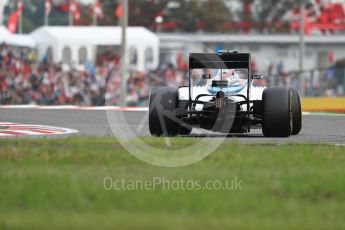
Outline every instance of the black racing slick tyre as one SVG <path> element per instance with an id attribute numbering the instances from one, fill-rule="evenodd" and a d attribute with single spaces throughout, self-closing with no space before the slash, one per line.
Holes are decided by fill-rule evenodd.
<path id="1" fill-rule="evenodd" d="M 263 104 L 263 113 L 262 130 L 265 137 L 289 137 L 292 132 L 292 115 L 291 110 L 292 112 L 291 97 L 290 90 L 285 88 L 279 87 L 275 87 L 273 88 L 268 88 L 264 91 L 262 100 Z"/>
<path id="2" fill-rule="evenodd" d="M 293 88 L 291 88 L 290 91 L 292 95 L 291 94 L 292 102 L 292 134 L 290 135 L 297 135 L 301 132 L 302 128 L 302 115 L 301 102 L 299 94 L 297 90 Z"/>
<path id="3" fill-rule="evenodd" d="M 156 136 L 176 136 L 180 134 L 184 135 L 188 135 L 191 131 L 188 127 L 182 126 L 182 122 L 176 116 L 176 111 L 178 104 L 178 90 L 174 88 L 168 87 L 160 87 L 152 90 L 150 98 L 149 115 L 149 128 L 151 135 Z"/>

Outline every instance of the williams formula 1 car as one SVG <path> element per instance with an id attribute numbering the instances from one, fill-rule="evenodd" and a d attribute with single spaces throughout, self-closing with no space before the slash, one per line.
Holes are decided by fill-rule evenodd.
<path id="1" fill-rule="evenodd" d="M 180 88 L 162 87 L 155 88 L 151 91 L 149 114 L 149 125 L 150 133 L 154 136 L 166 136 L 189 135 L 194 127 L 205 129 L 215 132 L 228 134 L 233 133 L 239 134 L 248 133 L 253 129 L 262 129 L 264 136 L 269 137 L 286 137 L 299 134 L 302 128 L 302 118 L 300 98 L 298 93 L 295 89 L 278 87 L 268 88 L 255 86 L 255 82 L 262 80 L 262 75 L 251 75 L 251 57 L 250 53 L 226 52 L 220 54 L 202 53 L 191 53 L 189 59 L 189 85 Z"/>

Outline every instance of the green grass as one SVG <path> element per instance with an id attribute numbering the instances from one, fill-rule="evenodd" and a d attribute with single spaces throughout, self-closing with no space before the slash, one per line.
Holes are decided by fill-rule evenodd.
<path id="1" fill-rule="evenodd" d="M 0 147 L 0 229 L 164 229 L 256 229 L 260 228 L 277 229 L 345 229 L 345 147 L 339 146 L 317 145 L 306 144 L 302 145 L 244 145 L 228 140 L 213 154 L 199 163 L 184 168 L 161 168 L 149 165 L 140 161 L 126 152 L 117 141 L 109 137 L 72 137 L 64 139 L 23 139 L 1 140 Z M 242 190 L 165 190 L 161 187 L 148 191 L 141 190 L 129 191 L 104 190 L 103 181 L 105 177 L 130 180 L 152 180 L 158 177 L 172 181 L 181 179 L 205 182 L 209 180 L 228 180 L 236 177 L 242 181 Z M 186 147 L 198 140 L 187 138 L 178 138 L 174 142 Z M 164 144 L 164 139 L 149 138 L 145 140 L 152 145 L 160 146 Z"/>

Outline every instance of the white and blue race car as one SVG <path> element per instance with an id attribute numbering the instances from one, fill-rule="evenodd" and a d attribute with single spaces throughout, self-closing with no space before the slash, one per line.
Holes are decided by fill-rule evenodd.
<path id="1" fill-rule="evenodd" d="M 279 87 L 267 88 L 254 86 L 254 82 L 262 79 L 261 75 L 251 75 L 251 57 L 249 53 L 227 52 L 220 54 L 198 53 L 190 54 L 189 63 L 189 85 L 178 89 L 167 87 L 160 87 L 152 90 L 150 100 L 149 128 L 152 135 L 159 136 L 189 135 L 194 127 L 222 133 L 248 133 L 254 128 L 261 128 L 265 137 L 286 137 L 299 134 L 302 128 L 302 118 L 300 98 L 296 90 Z"/>

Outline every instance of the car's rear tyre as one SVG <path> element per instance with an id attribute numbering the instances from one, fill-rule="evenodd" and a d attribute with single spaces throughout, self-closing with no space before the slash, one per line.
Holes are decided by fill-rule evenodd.
<path id="1" fill-rule="evenodd" d="M 292 117 L 293 115 L 292 122 L 293 124 L 292 131 L 291 135 L 297 135 L 301 132 L 302 128 L 302 113 L 300 97 L 296 89 L 292 88 L 290 89 L 292 96 Z"/>
<path id="2" fill-rule="evenodd" d="M 263 116 L 262 129 L 264 136 L 269 137 L 289 137 L 292 132 L 292 117 L 291 110 L 292 112 L 291 95 L 290 90 L 285 88 L 279 87 L 275 87 L 273 88 L 268 88 L 264 90 L 263 97 Z"/>
<path id="3" fill-rule="evenodd" d="M 151 135 L 156 136 L 175 136 L 179 134 L 181 125 L 176 117 L 176 109 L 178 105 L 178 90 L 174 88 L 168 87 L 160 87 L 152 90 L 150 98 L 149 115 L 149 128 Z"/>

